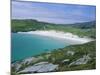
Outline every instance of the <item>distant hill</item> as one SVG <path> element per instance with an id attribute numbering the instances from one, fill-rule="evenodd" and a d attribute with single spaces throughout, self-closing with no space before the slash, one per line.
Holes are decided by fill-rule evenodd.
<path id="1" fill-rule="evenodd" d="M 96 21 L 86 22 L 82 23 L 68 24 L 55 24 L 51 23 L 41 22 L 36 20 L 30 19 L 23 19 L 17 20 L 19 19 L 13 19 L 11 22 L 11 31 L 14 32 L 25 32 L 29 31 L 44 30 L 53 30 L 67 32 L 74 33 L 72 34 L 78 35 L 84 37 L 82 36 L 87 36 L 95 38 L 96 32 Z"/>
<path id="2" fill-rule="evenodd" d="M 36 29 L 40 30 L 38 29 L 44 29 L 44 25 L 46 29 L 48 27 L 48 25 L 55 26 L 70 26 L 83 29 L 94 28 L 96 27 L 96 21 L 85 22 L 81 23 L 67 24 L 55 24 L 51 23 L 41 22 L 36 20 L 30 19 L 25 19 L 17 20 L 19 19 L 16 19 L 12 20 L 11 24 L 12 22 L 12 30 L 13 32 L 20 31 L 21 28 L 24 28 L 24 31 L 31 30 L 38 30 Z M 16 30 L 17 29 L 19 30 Z"/>
<path id="3" fill-rule="evenodd" d="M 76 23 L 69 26 L 71 26 L 81 28 L 85 29 L 90 28 L 95 28 L 96 26 L 96 21 L 92 21 L 90 22 L 78 23 Z"/>

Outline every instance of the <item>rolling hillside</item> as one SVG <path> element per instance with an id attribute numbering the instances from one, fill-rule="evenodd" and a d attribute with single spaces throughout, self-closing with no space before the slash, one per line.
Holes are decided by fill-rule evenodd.
<path id="1" fill-rule="evenodd" d="M 12 30 L 10 31 L 15 32 L 24 32 L 29 31 L 44 30 L 53 30 L 66 32 L 70 32 L 76 35 L 79 35 L 80 37 L 89 36 L 87 37 L 97 38 L 95 37 L 96 33 L 96 28 L 95 30 L 96 26 L 96 25 L 95 21 L 89 22 L 80 23 L 70 24 L 54 24 L 42 22 L 40 22 L 36 20 L 28 19 L 23 20 L 19 20 L 15 19 L 17 20 L 12 20 L 11 23 L 11 28 Z"/>

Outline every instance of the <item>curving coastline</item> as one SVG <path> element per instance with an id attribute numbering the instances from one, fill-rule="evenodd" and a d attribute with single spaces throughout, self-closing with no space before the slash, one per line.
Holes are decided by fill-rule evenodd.
<path id="1" fill-rule="evenodd" d="M 78 43 L 76 44 L 81 44 L 89 42 L 94 40 L 94 39 L 86 37 L 80 37 L 71 33 L 67 32 L 67 33 L 59 31 L 51 30 L 47 31 L 47 30 L 42 31 L 44 30 L 39 30 L 35 31 L 23 32 L 19 32 L 17 33 L 24 34 L 33 34 L 42 36 L 55 38 L 62 39 L 69 41 L 73 41 Z"/>

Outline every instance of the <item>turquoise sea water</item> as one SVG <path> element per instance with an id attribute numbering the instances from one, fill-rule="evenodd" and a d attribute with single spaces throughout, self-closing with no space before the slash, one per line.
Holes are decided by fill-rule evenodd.
<path id="1" fill-rule="evenodd" d="M 30 34 L 24 34 L 12 33 L 11 44 L 11 55 L 12 53 L 11 59 L 12 63 L 14 61 L 23 59 L 28 57 L 37 55 L 43 53 L 50 51 L 51 51 L 58 48 L 62 48 L 69 45 L 70 44 L 65 41 L 65 40 L 53 38 L 36 35 Z"/>

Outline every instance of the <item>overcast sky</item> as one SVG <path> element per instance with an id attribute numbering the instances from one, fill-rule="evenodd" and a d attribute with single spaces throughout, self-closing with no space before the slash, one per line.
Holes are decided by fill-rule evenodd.
<path id="1" fill-rule="evenodd" d="M 96 7 L 94 6 L 79 5 L 63 4 L 57 4 L 45 3 L 29 2 L 28 2 L 12 1 L 12 19 L 35 19 L 39 21 L 50 22 L 50 23 L 65 24 L 71 23 L 84 22 L 91 21 L 95 20 L 96 17 L 95 16 L 96 12 L 95 14 Z"/>

